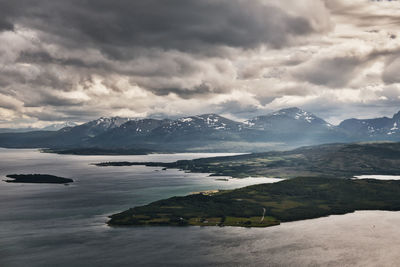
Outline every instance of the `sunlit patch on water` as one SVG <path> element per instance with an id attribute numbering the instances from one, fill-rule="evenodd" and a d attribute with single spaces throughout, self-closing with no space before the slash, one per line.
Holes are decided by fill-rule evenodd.
<path id="1" fill-rule="evenodd" d="M 360 176 L 355 176 L 354 179 L 368 179 L 385 180 L 400 180 L 400 176 L 384 175 L 364 175 Z"/>

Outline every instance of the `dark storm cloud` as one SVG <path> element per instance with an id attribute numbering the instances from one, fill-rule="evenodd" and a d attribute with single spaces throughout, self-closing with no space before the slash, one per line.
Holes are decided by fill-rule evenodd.
<path id="1" fill-rule="evenodd" d="M 96 68 L 105 68 L 105 66 L 100 64 L 92 65 L 86 62 L 81 59 L 75 58 L 58 58 L 54 57 L 47 52 L 45 51 L 41 51 L 37 52 L 22 52 L 16 62 L 28 63 L 49 64 L 54 64 L 66 66 L 80 67 L 91 68 L 89 67 Z"/>
<path id="2" fill-rule="evenodd" d="M 272 5 L 263 4 L 257 0 L 248 1 L 240 0 L 152 0 L 140 1 L 118 0 L 114 1 L 104 0 L 76 0 L 64 1 L 56 0 L 52 1 L 40 0 L 16 0 L 14 4 L 9 4 L 1 13 L 12 11 L 13 19 L 24 26 L 34 27 L 48 33 L 61 36 L 66 45 L 76 46 L 84 44 L 100 47 L 104 53 L 117 59 L 123 59 L 135 54 L 130 51 L 133 47 L 152 47 L 164 49 L 175 49 L 183 51 L 196 51 L 211 46 L 221 46 L 251 48 L 264 44 L 277 48 L 287 44 L 291 36 L 311 34 L 314 30 L 307 18 L 290 15 L 283 10 Z M 70 43 L 66 42 L 64 38 L 69 39 Z"/>
<path id="3" fill-rule="evenodd" d="M 11 23 L 5 20 L 0 18 L 0 32 L 3 31 L 10 31 L 14 30 L 14 25 Z"/>
<path id="4" fill-rule="evenodd" d="M 338 58 L 327 59 L 323 59 L 299 71 L 294 75 L 298 78 L 309 82 L 315 84 L 320 85 L 324 85 L 337 88 L 347 85 L 349 81 L 353 78 L 355 74 L 360 67 L 361 61 L 359 58 L 353 57 L 336 57 Z"/>
<path id="5" fill-rule="evenodd" d="M 4 0 L 0 1 L 0 32 L 5 31 L 13 31 L 14 29 L 14 24 L 9 20 L 10 16 L 12 16 L 14 12 L 16 7 L 15 4 L 18 4 L 11 1 L 2 1 Z"/>
<path id="6" fill-rule="evenodd" d="M 125 89 L 113 84 L 117 79 L 109 77 L 113 75 L 128 77 L 132 85 L 136 85 L 158 96 L 176 95 L 183 99 L 191 99 L 207 95 L 222 93 L 230 89 L 226 86 L 235 76 L 231 63 L 217 62 L 216 58 L 227 58 L 234 59 L 238 52 L 264 46 L 276 48 L 294 44 L 297 37 L 307 36 L 326 29 L 316 29 L 312 19 L 302 12 L 298 14 L 291 9 L 286 10 L 272 1 L 268 3 L 258 0 L 151 0 L 141 1 L 119 0 L 68 0 L 16 0 L 12 1 L 0 0 L 0 30 L 16 30 L 17 35 L 24 31 L 26 42 L 32 35 L 32 43 L 17 48 L 15 61 L 3 62 L 9 66 L 20 64 L 17 68 L 9 68 L 0 73 L 0 83 L 13 87 L 15 91 L 24 91 L 18 84 L 28 85 L 32 87 L 28 97 L 22 92 L 19 98 L 29 107 L 44 106 L 49 105 L 55 107 L 81 104 L 79 100 L 66 99 L 53 91 L 74 91 L 78 85 L 87 90 L 94 86 L 93 76 L 103 77 L 103 84 L 109 89 L 122 93 Z"/>
<path id="7" fill-rule="evenodd" d="M 341 88 L 346 86 L 367 66 L 373 63 L 379 58 L 399 53 L 399 48 L 393 49 L 376 49 L 366 54 L 354 55 L 339 55 L 335 57 L 323 58 L 313 61 L 305 63 L 299 70 L 294 71 L 294 76 L 299 79 L 305 81 L 318 85 L 322 85 L 334 88 Z M 391 61 L 387 65 L 386 70 L 383 74 L 383 80 L 387 83 L 399 82 L 397 71 L 396 60 L 394 65 Z"/>
<path id="8" fill-rule="evenodd" d="M 56 107 L 75 106 L 79 106 L 85 103 L 84 102 L 84 101 L 77 99 L 70 99 L 56 95 L 52 94 L 48 91 L 43 91 L 38 98 L 32 99 L 25 101 L 25 107 L 39 107 L 48 105 L 51 106 Z"/>
<path id="9" fill-rule="evenodd" d="M 151 91 L 155 94 L 161 96 L 165 96 L 171 94 L 175 94 L 179 96 L 184 99 L 188 99 L 192 98 L 196 96 L 207 95 L 212 93 L 216 93 L 219 91 L 217 88 L 213 88 L 210 84 L 205 83 L 195 86 L 191 89 L 187 88 L 177 88 L 179 87 L 171 88 L 157 88 Z"/>

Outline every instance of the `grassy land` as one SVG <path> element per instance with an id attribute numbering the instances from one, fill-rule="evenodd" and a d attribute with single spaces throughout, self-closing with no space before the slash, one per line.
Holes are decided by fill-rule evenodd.
<path id="1" fill-rule="evenodd" d="M 305 177 L 286 180 L 273 184 L 256 185 L 234 190 L 224 191 L 208 195 L 199 194 L 182 197 L 173 197 L 169 199 L 157 201 L 147 205 L 133 208 L 121 213 L 111 216 L 110 225 L 162 225 L 185 226 L 189 225 L 212 226 L 218 225 L 223 226 L 264 227 L 275 225 L 284 222 L 315 218 L 335 214 L 343 214 L 360 210 L 400 210 L 400 181 L 360 180 L 325 178 L 309 177 Z"/>
<path id="2" fill-rule="evenodd" d="M 229 176 L 237 178 L 251 177 L 266 177 L 291 178 L 303 176 L 314 177 L 352 177 L 356 175 L 383 174 L 381 175 L 400 175 L 400 143 L 365 143 L 363 144 L 336 144 L 306 147 L 301 148 L 289 151 L 260 153 L 223 157 L 209 158 L 190 160 L 183 160 L 171 163 L 149 162 L 107 162 L 95 164 L 98 166 L 125 166 L 138 165 L 157 166 L 169 168 L 177 168 L 182 170 L 194 172 L 211 173 L 216 176 Z"/>

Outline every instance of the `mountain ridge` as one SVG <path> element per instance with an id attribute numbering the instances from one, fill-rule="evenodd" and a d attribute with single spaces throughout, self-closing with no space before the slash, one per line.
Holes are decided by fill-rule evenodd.
<path id="1" fill-rule="evenodd" d="M 117 117 L 105 117 L 72 127 L 68 126 L 56 131 L 36 131 L 24 133 L 6 133 L 0 134 L 0 146 L 12 148 L 70 148 L 133 149 L 142 149 L 156 151 L 231 151 L 236 152 L 235 144 L 240 143 L 247 152 L 261 151 L 259 144 L 278 144 L 292 147 L 328 143 L 367 141 L 400 141 L 400 112 L 394 114 L 392 118 L 385 117 L 365 120 L 355 119 L 348 119 L 335 126 L 312 113 L 294 107 L 276 111 L 241 122 L 229 119 L 217 114 L 209 113 L 192 116 L 187 116 L 176 119 L 159 119 L 147 118 L 137 119 Z"/>

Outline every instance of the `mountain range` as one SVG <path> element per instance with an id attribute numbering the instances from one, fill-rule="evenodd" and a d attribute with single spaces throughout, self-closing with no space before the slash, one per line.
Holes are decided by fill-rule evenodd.
<path id="1" fill-rule="evenodd" d="M 174 120 L 168 119 L 135 119 L 115 117 L 107 118 L 103 117 L 77 126 L 70 125 L 56 131 L 45 130 L 14 133 L 0 133 L 0 146 L 11 148 L 40 148 L 63 149 L 85 148 L 112 149 L 142 149 L 161 152 L 204 151 L 219 151 L 252 152 L 270 149 L 329 143 L 364 141 L 400 141 L 400 111 L 391 118 L 359 119 L 348 119 L 335 126 L 311 113 L 298 108 L 283 109 L 263 116 L 254 117 L 244 122 L 234 121 L 216 114 L 207 114 L 185 117 Z"/>

